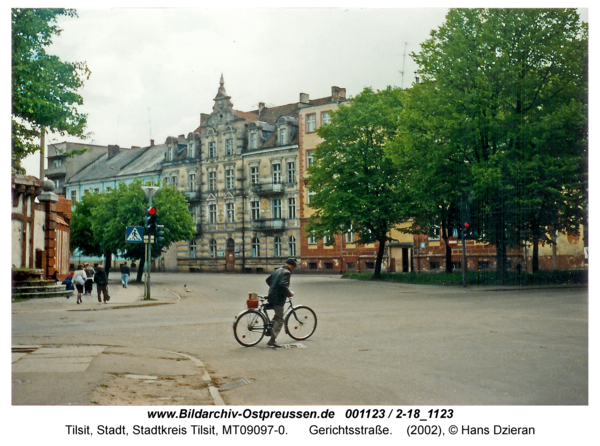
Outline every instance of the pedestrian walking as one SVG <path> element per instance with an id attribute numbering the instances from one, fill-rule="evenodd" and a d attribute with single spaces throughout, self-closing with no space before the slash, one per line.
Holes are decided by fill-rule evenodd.
<path id="1" fill-rule="evenodd" d="M 73 281 L 72 283 L 72 278 L 74 274 L 74 272 L 72 272 L 68 274 L 62 283 L 62 284 L 66 286 L 66 290 L 69 291 L 70 291 L 74 290 Z M 67 295 L 66 298 L 69 299 L 70 297 L 71 296 Z"/>
<path id="2" fill-rule="evenodd" d="M 94 282 L 96 283 L 98 298 L 98 302 L 102 304 L 102 292 L 104 296 L 104 303 L 106 303 L 110 300 L 110 296 L 108 294 L 108 285 L 106 273 L 102 265 L 99 265 L 96 273 L 94 277 Z"/>
<path id="3" fill-rule="evenodd" d="M 268 301 L 272 306 L 275 312 L 273 327 L 271 333 L 271 338 L 266 345 L 276 348 L 283 347 L 275 341 L 283 325 L 284 305 L 287 298 L 295 295 L 289 288 L 291 275 L 297 265 L 296 259 L 291 258 L 286 261 L 284 266 L 275 270 L 266 280 L 269 287 Z"/>
<path id="4" fill-rule="evenodd" d="M 92 296 L 91 295 L 93 287 L 95 271 L 90 265 L 88 262 L 84 263 L 84 270 L 86 274 L 87 278 L 85 284 L 85 291 L 84 295 Z"/>
<path id="5" fill-rule="evenodd" d="M 127 288 L 128 283 L 128 279 L 130 275 L 130 268 L 127 263 L 128 262 L 124 261 L 120 268 L 121 272 L 121 279 L 123 286 L 123 288 Z"/>
<path id="6" fill-rule="evenodd" d="M 72 282 L 74 283 L 77 290 L 77 304 L 81 304 L 82 300 L 81 296 L 84 290 L 84 285 L 87 278 L 83 265 L 79 264 L 72 278 Z"/>

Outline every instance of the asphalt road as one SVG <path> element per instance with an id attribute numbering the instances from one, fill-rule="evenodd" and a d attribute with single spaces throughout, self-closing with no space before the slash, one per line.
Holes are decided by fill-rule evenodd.
<path id="1" fill-rule="evenodd" d="M 106 311 L 47 311 L 12 314 L 12 344 L 98 344 L 131 348 L 150 348 L 190 354 L 201 359 L 215 382 L 222 385 L 221 396 L 227 405 L 582 405 L 588 404 L 588 290 L 583 288 L 490 291 L 486 289 L 426 286 L 350 281 L 334 276 L 293 275 L 291 288 L 296 292 L 294 303 L 311 306 L 318 315 L 318 327 L 313 337 L 301 343 L 307 348 L 270 349 L 264 339 L 257 347 L 245 348 L 235 342 L 232 331 L 233 317 L 244 309 L 248 292 L 266 293 L 265 275 L 191 274 L 153 274 L 153 294 L 177 292 L 181 297 L 177 304 Z M 295 342 L 282 333 L 278 340 L 283 343 Z"/>

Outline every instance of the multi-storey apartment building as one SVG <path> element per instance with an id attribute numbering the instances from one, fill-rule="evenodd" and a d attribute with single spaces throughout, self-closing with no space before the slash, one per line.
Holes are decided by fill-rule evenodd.
<path id="1" fill-rule="evenodd" d="M 108 152 L 108 146 L 103 146 L 69 142 L 62 142 L 60 143 L 48 144 L 47 151 L 47 156 L 48 164 L 44 173 L 46 177 L 54 182 L 55 186 L 55 193 L 61 195 L 65 195 L 65 182 L 88 165 Z M 84 152 L 73 156 L 72 153 L 74 150 Z"/>

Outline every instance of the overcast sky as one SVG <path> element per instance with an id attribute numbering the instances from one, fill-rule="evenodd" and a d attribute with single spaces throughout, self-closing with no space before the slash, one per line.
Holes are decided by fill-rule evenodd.
<path id="1" fill-rule="evenodd" d="M 186 135 L 198 127 L 200 113 L 211 113 L 222 73 L 226 90 L 237 110 L 247 111 L 256 109 L 260 101 L 272 106 L 297 102 L 301 92 L 315 98 L 330 96 L 332 86 L 346 88 L 347 96 L 354 96 L 367 87 L 383 89 L 390 85 L 409 87 L 414 80 L 415 65 L 410 56 L 410 52 L 418 52 L 431 31 L 443 24 L 447 9 L 434 7 L 414 9 L 400 8 L 267 8 L 252 7 L 244 9 L 154 8 L 89 9 L 77 7 L 79 18 L 62 18 L 58 24 L 63 30 L 48 51 L 66 61 L 85 61 L 92 74 L 80 93 L 85 101 L 79 110 L 88 115 L 88 131 L 95 134 L 85 142 L 102 145 L 117 144 L 121 147 L 148 146 L 152 138 L 162 144 L 168 136 Z M 39 175 L 39 155 L 34 155 L 23 163 L 29 175 Z M 70 136 L 51 135 L 47 142 L 78 141 Z"/>

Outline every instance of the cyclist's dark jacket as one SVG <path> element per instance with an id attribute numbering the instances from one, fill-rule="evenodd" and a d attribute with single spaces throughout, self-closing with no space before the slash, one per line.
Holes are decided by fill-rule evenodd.
<path id="1" fill-rule="evenodd" d="M 269 303 L 276 305 L 284 305 L 287 297 L 291 297 L 292 293 L 289 289 L 291 272 L 292 271 L 285 266 L 277 269 L 265 280 L 270 287 L 268 297 Z"/>

